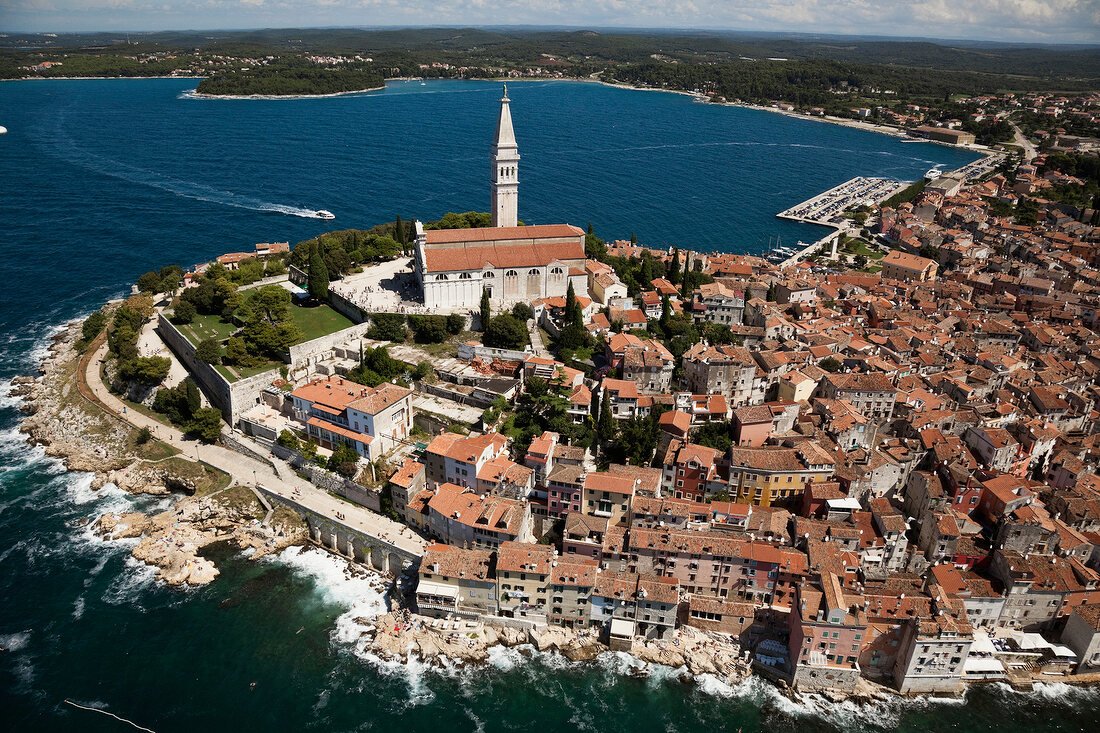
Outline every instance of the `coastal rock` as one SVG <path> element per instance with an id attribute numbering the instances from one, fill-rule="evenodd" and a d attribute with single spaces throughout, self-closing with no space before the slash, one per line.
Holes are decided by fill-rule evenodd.
<path id="1" fill-rule="evenodd" d="M 121 514 L 109 513 L 100 516 L 94 523 L 93 530 L 98 534 L 112 540 L 140 536 L 153 527 L 153 523 L 147 515 L 140 513 L 127 513 Z"/>

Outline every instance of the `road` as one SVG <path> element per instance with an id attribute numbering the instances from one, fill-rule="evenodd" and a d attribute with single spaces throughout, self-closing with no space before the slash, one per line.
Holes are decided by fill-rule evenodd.
<path id="1" fill-rule="evenodd" d="M 427 542 L 402 525 L 367 509 L 335 497 L 300 478 L 287 463 L 273 457 L 271 465 L 217 445 L 208 445 L 185 438 L 181 432 L 137 411 L 128 409 L 103 383 L 99 368 L 108 348 L 104 342 L 89 360 L 85 374 L 86 382 L 96 402 L 119 418 L 138 428 L 146 427 L 160 440 L 180 450 L 182 457 L 200 460 L 225 472 L 242 484 L 262 484 L 274 493 L 287 498 L 318 514 L 323 515 L 413 555 L 421 556 Z M 336 520 L 336 512 L 343 513 L 344 519 Z"/>
<path id="2" fill-rule="evenodd" d="M 1009 122 L 1014 134 L 1014 143 L 1023 148 L 1025 161 L 1030 161 L 1038 155 L 1036 147 L 1024 136 L 1022 132 L 1015 123 Z"/>

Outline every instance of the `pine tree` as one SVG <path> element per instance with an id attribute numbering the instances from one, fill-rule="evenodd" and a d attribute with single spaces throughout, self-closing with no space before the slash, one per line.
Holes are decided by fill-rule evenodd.
<path id="1" fill-rule="evenodd" d="M 598 411 L 596 423 L 596 433 L 597 445 L 601 446 L 614 440 L 615 426 L 612 414 L 608 390 L 605 387 L 602 391 L 602 397 Z"/>
<path id="2" fill-rule="evenodd" d="M 394 238 L 402 247 L 403 250 L 407 244 L 405 232 L 405 227 L 400 216 L 397 215 L 395 223 L 395 234 Z"/>
<path id="3" fill-rule="evenodd" d="M 667 278 L 671 284 L 676 285 L 680 283 L 680 263 L 679 250 L 677 246 L 673 251 Z"/>
<path id="4" fill-rule="evenodd" d="M 574 326 L 583 328 L 583 316 L 581 308 L 577 302 L 572 281 L 570 281 L 567 288 L 564 315 L 564 322 L 566 326 Z"/>
<path id="5" fill-rule="evenodd" d="M 669 328 L 671 316 L 671 305 L 669 296 L 667 294 L 662 297 L 662 309 L 659 324 L 663 333 L 667 336 Z"/>
<path id="6" fill-rule="evenodd" d="M 488 289 L 483 288 L 483 291 L 480 303 L 480 326 L 483 333 L 486 329 L 491 315 L 491 307 Z"/>
<path id="7" fill-rule="evenodd" d="M 636 234 L 632 232 L 631 235 L 631 239 L 630 237 L 631 244 L 637 244 L 637 239 Z"/>
<path id="8" fill-rule="evenodd" d="M 593 235 L 594 233 L 593 224 L 590 220 L 588 223 L 587 230 L 587 234 L 589 235 Z"/>
<path id="9" fill-rule="evenodd" d="M 312 246 L 309 259 L 308 290 L 311 297 L 320 300 L 327 300 L 329 285 L 329 274 L 322 255 L 320 241 Z"/>
<path id="10" fill-rule="evenodd" d="M 654 276 L 653 272 L 652 259 L 648 253 L 643 253 L 638 285 L 644 290 L 651 289 Z"/>
<path id="11" fill-rule="evenodd" d="M 776 291 L 774 283 L 769 285 L 766 295 L 766 300 L 769 302 L 776 302 Z"/>

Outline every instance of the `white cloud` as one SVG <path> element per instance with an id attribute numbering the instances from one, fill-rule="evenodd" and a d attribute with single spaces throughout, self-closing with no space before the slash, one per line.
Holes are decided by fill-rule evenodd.
<path id="1" fill-rule="evenodd" d="M 0 0 L 0 24 L 10 30 L 64 31 L 118 28 L 147 29 L 346 25 L 498 25 L 509 24 L 758 30 L 979 39 L 1038 42 L 1100 42 L 1100 2 L 1094 0 L 168 0 L 21 0 Z"/>

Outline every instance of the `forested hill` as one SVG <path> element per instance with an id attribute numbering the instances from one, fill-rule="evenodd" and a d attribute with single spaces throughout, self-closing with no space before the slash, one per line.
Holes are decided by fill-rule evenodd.
<path id="1" fill-rule="evenodd" d="M 252 95 L 281 96 L 337 94 L 384 87 L 384 76 L 369 66 L 332 68 L 280 65 L 219 72 L 201 81 L 196 90 L 202 94 L 225 96 L 231 95 L 244 96 Z"/>

